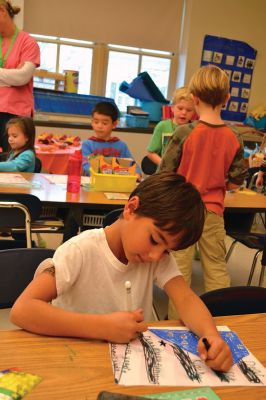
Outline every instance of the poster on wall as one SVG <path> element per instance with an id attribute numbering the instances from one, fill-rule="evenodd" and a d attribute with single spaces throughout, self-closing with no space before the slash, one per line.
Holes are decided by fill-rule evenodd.
<path id="1" fill-rule="evenodd" d="M 222 110 L 222 119 L 230 121 L 237 121 L 241 122 L 245 120 L 247 112 L 251 86 L 252 76 L 254 69 L 257 50 L 246 43 L 241 41 L 208 35 L 206 35 L 204 39 L 201 63 L 201 67 L 208 64 L 213 64 L 218 66 L 226 72 L 230 81 L 230 99 Z"/>

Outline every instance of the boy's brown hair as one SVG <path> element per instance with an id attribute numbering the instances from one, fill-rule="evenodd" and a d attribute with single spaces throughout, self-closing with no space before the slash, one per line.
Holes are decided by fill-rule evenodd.
<path id="1" fill-rule="evenodd" d="M 137 215 L 147 217 L 152 219 L 157 227 L 171 234 L 183 233 L 180 241 L 178 244 L 178 250 L 186 248 L 198 241 L 202 233 L 205 216 L 205 206 L 197 189 L 182 176 L 172 172 L 160 172 L 150 176 L 140 183 L 129 197 L 139 196 L 139 207 L 133 212 Z"/>
<path id="2" fill-rule="evenodd" d="M 197 97 L 203 102 L 210 105 L 214 108 L 219 105 L 224 105 L 226 102 L 228 94 L 230 89 L 229 80 L 227 75 L 225 71 L 216 66 L 212 65 L 208 65 L 202 67 L 195 72 L 192 77 L 189 84 L 188 88 L 191 94 Z"/>

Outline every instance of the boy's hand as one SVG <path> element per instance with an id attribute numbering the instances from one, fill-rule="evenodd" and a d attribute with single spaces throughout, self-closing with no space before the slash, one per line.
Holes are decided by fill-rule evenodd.
<path id="1" fill-rule="evenodd" d="M 229 347 L 221 337 L 217 335 L 218 336 L 207 336 L 206 338 L 210 346 L 208 351 L 201 337 L 198 343 L 198 351 L 201 359 L 204 360 L 207 366 L 214 370 L 226 372 L 230 369 L 233 364 L 233 361 L 231 351 Z"/>
<path id="2" fill-rule="evenodd" d="M 139 333 L 147 330 L 148 326 L 143 321 L 144 319 L 143 310 L 139 309 L 134 311 L 130 312 L 125 311 L 112 313 L 105 316 L 107 324 L 106 329 L 105 339 L 110 342 L 117 343 L 127 343 L 134 339 L 138 337 Z"/>

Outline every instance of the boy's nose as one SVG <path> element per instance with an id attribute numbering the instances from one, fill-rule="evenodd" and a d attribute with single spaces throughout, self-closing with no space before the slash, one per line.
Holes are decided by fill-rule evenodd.
<path id="1" fill-rule="evenodd" d="M 154 248 L 151 250 L 150 251 L 148 257 L 149 255 L 149 260 L 153 262 L 156 262 L 160 260 L 163 255 L 165 251 L 165 248 L 159 247 L 159 246 L 155 248 Z"/>

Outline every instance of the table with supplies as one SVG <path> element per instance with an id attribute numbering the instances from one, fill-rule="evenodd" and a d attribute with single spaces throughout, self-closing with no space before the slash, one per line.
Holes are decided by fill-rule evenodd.
<path id="1" fill-rule="evenodd" d="M 115 384 L 108 343 L 102 341 L 42 336 L 29 333 L 22 330 L 12 330 L 10 331 L 0 331 L 0 371 L 14 366 L 25 372 L 35 374 L 42 378 L 41 382 L 27 395 L 27 399 L 41 400 L 76 399 L 96 399 L 99 392 L 104 390 L 112 392 L 135 395 L 139 395 L 188 389 L 187 387 L 154 385 L 148 386 L 126 386 Z M 217 325 L 227 325 L 232 331 L 236 332 L 242 341 L 265 368 L 266 364 L 266 335 L 262 334 L 266 329 L 266 314 L 253 314 L 249 315 L 218 317 L 214 318 Z M 266 386 L 233 386 L 227 387 L 214 387 L 213 391 L 223 400 L 231 400 L 235 399 L 248 400 L 254 399 L 262 400 L 266 398 Z M 178 321 L 151 322 L 151 326 L 174 326 L 181 325 Z"/>

